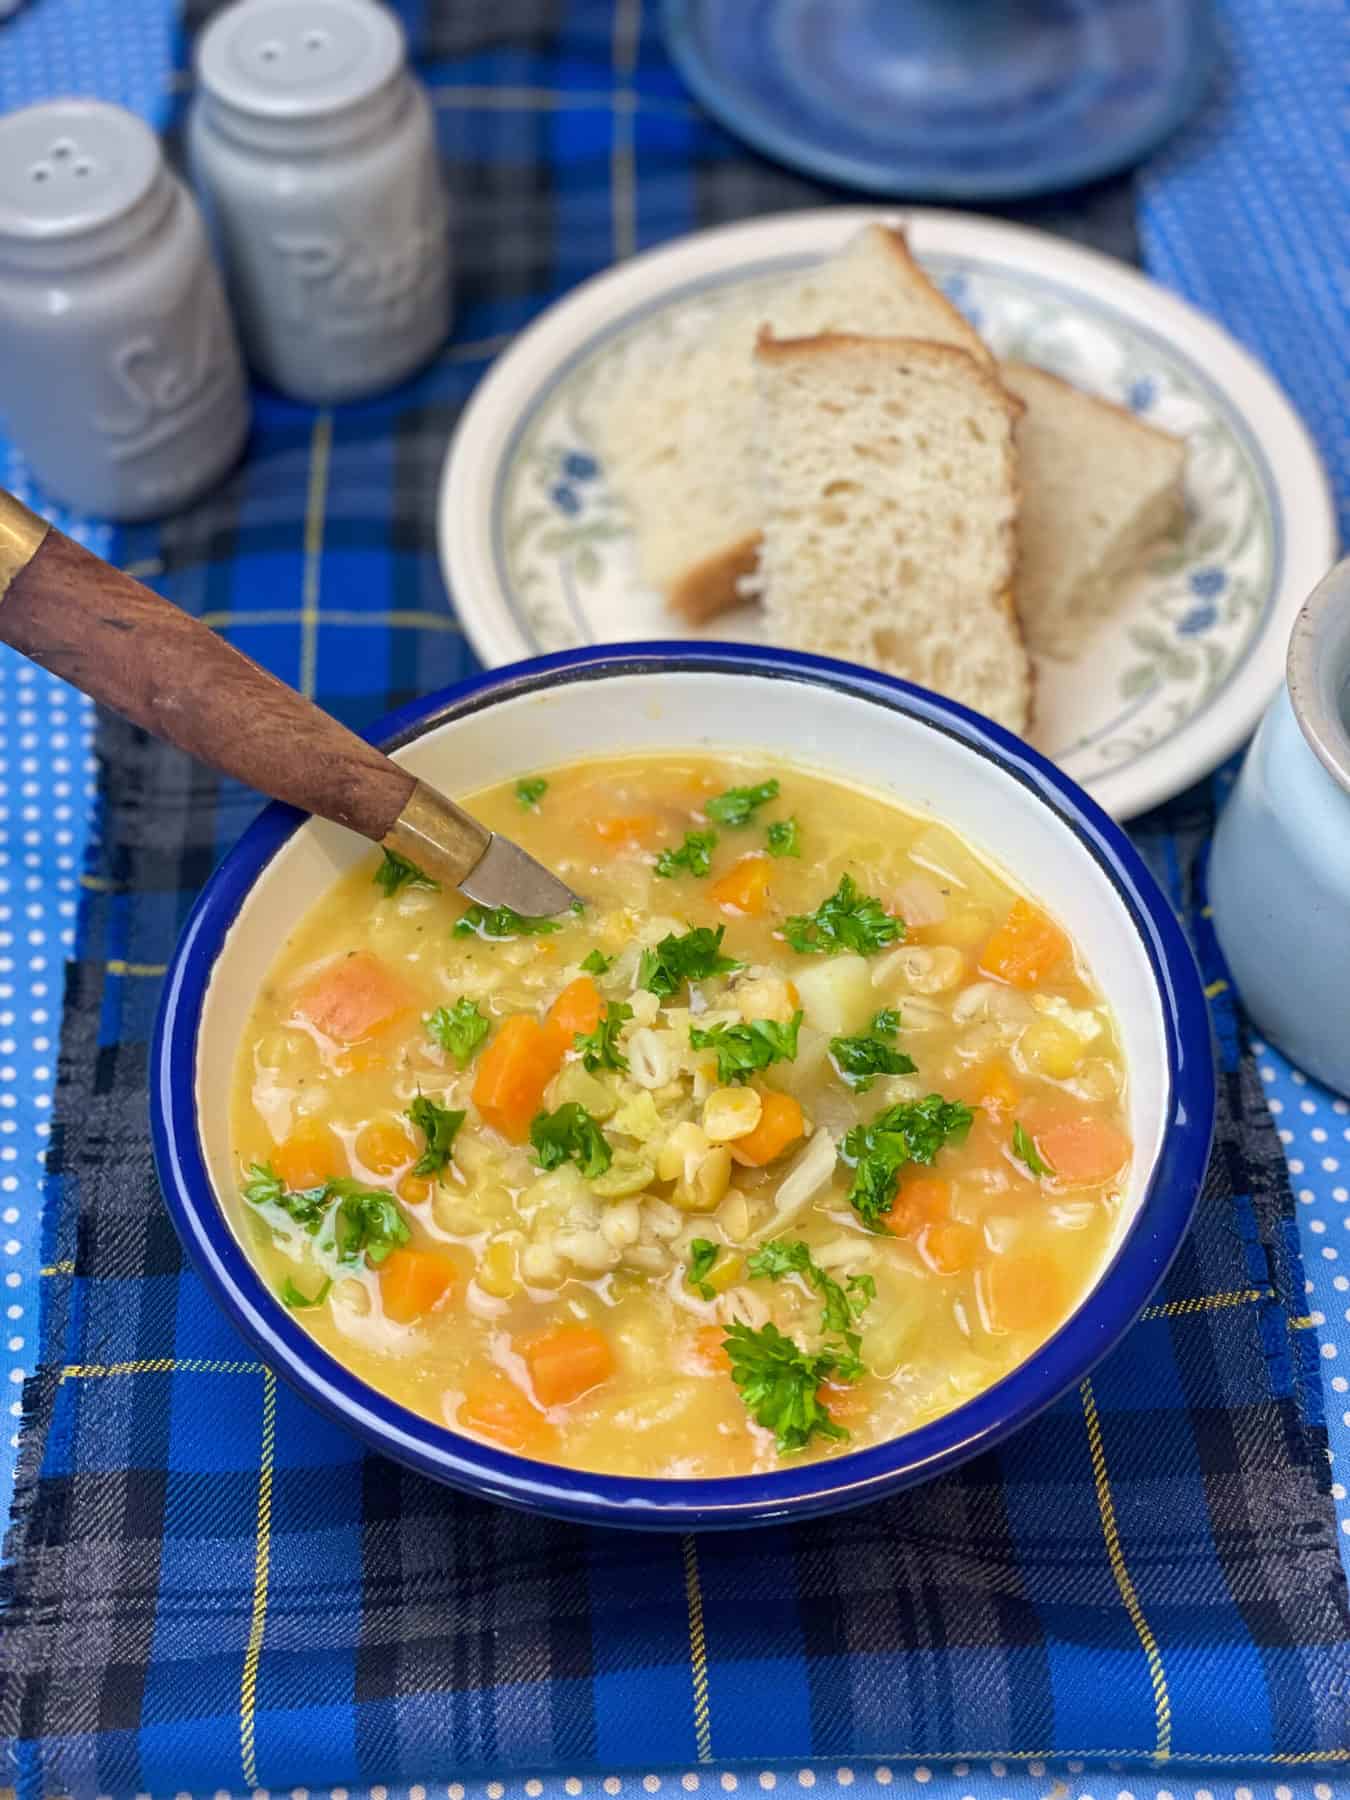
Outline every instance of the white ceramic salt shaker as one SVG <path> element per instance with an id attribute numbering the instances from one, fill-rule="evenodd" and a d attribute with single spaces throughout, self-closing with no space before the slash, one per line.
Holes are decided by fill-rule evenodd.
<path id="1" fill-rule="evenodd" d="M 199 90 L 188 127 L 191 169 L 222 252 L 246 353 L 263 378 L 296 398 L 321 403 L 362 397 L 393 385 L 426 361 L 446 339 L 451 321 L 448 210 L 428 100 L 407 69 L 404 36 L 396 18 L 373 0 L 241 0 L 212 19 L 196 55 Z"/>
<path id="2" fill-rule="evenodd" d="M 45 103 L 0 117 L 0 419 L 46 490 L 75 509 L 129 522 L 179 508 L 212 486 L 238 457 L 248 430 L 249 405 L 242 363 L 222 288 L 195 203 L 165 164 L 157 137 L 138 117 L 114 105 L 74 99 Z"/>

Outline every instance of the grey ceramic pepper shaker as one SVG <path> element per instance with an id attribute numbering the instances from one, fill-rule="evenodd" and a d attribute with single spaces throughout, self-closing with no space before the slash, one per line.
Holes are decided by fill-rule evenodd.
<path id="1" fill-rule="evenodd" d="M 199 88 L 188 130 L 192 171 L 222 252 L 246 353 L 257 372 L 284 392 L 310 402 L 346 401 L 388 388 L 425 362 L 444 341 L 450 325 L 450 269 L 447 204 L 427 97 L 407 69 L 404 36 L 396 19 L 374 0 L 240 0 L 214 18 L 201 39 L 197 60 Z"/>
<path id="2" fill-rule="evenodd" d="M 77 509 L 126 521 L 172 512 L 213 485 L 239 455 L 248 429 L 249 407 L 243 367 L 220 281 L 193 198 L 166 167 L 156 136 L 140 119 L 118 107 L 86 100 L 61 100 L 19 110 L 0 120 L 0 418 L 51 496 Z"/>

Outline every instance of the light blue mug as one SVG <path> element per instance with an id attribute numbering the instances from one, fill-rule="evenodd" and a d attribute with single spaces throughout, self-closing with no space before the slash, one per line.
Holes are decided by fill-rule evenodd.
<path id="1" fill-rule="evenodd" d="M 1338 564 L 1315 590 L 1296 620 L 1288 655 L 1286 688 L 1274 699 L 1259 728 L 1216 832 L 1210 864 L 1210 897 L 1215 928 L 1246 1008 L 1260 1029 L 1305 1071 L 1341 1093 L 1350 1093 L 1350 563 L 1349 558 Z"/>

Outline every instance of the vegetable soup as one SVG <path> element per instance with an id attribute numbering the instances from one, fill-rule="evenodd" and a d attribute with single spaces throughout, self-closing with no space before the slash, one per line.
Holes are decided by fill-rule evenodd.
<path id="1" fill-rule="evenodd" d="M 237 1065 L 232 1113 L 239 1232 L 276 1292 L 333 1355 L 380 1391 L 453 1429 L 530 1456 L 592 1470 L 656 1477 L 726 1477 L 887 1440 L 950 1410 L 1010 1371 L 1065 1320 L 1104 1267 L 1130 1172 L 1123 1061 L 1111 1015 L 1064 929 L 941 823 L 775 758 L 669 755 L 574 764 L 477 795 L 471 809 L 555 869 L 588 904 L 556 921 L 467 905 L 391 856 L 345 875 L 286 942 L 253 1009 Z"/>

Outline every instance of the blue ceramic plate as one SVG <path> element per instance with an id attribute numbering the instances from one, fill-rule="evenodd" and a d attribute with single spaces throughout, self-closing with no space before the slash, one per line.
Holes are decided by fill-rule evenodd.
<path id="1" fill-rule="evenodd" d="M 1214 35 L 1209 0 L 888 0 L 664 0 L 666 38 L 672 56 L 695 95 L 727 128 L 774 158 L 828 180 L 885 196 L 986 201 L 1021 197 L 1090 182 L 1139 161 L 1189 114 L 1204 92 L 1213 61 Z"/>

